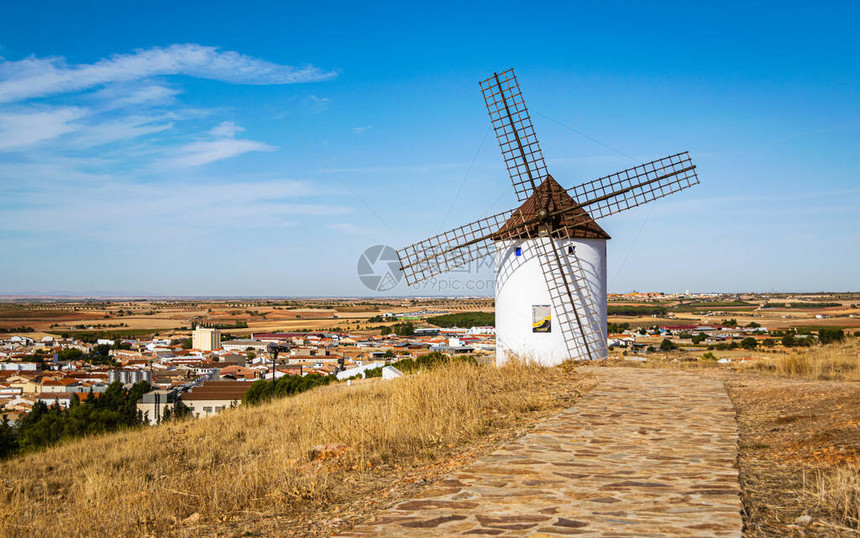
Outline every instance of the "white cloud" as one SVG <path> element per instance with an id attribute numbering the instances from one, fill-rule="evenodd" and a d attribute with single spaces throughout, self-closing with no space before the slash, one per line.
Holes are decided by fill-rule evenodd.
<path id="1" fill-rule="evenodd" d="M 312 113 L 319 113 L 324 112 L 328 108 L 331 101 L 329 98 L 325 98 L 314 95 L 309 95 L 304 101 L 305 105 L 309 108 Z"/>
<path id="2" fill-rule="evenodd" d="M 88 125 L 78 133 L 77 132 L 69 145 L 77 149 L 95 147 L 123 140 L 131 139 L 164 131 L 173 127 L 173 122 L 161 123 L 155 123 L 159 118 L 140 116 L 134 116 L 125 118 Z"/>
<path id="3" fill-rule="evenodd" d="M 0 102 L 11 102 L 64 93 L 80 91 L 107 84 L 134 81 L 156 76 L 171 75 L 184 75 L 233 83 L 261 85 L 272 84 L 291 84 L 326 80 L 336 76 L 336 72 L 327 72 L 311 65 L 296 67 L 277 64 L 231 51 L 220 51 L 215 47 L 209 47 L 196 44 L 176 44 L 165 48 L 159 47 L 137 50 L 131 54 L 116 54 L 92 64 L 68 65 L 61 57 L 39 58 L 32 56 L 23 60 L 0 62 Z"/>
<path id="4" fill-rule="evenodd" d="M 210 134 L 219 138 L 234 138 L 237 133 L 246 130 L 235 123 L 228 121 L 224 121 L 210 131 Z"/>
<path id="5" fill-rule="evenodd" d="M 199 166 L 220 160 L 237 156 L 246 153 L 256 151 L 273 151 L 277 149 L 273 146 L 257 141 L 226 138 L 212 141 L 196 141 L 187 144 L 176 151 L 176 155 L 167 161 L 168 166 L 183 167 Z"/>
<path id="6" fill-rule="evenodd" d="M 372 129 L 372 125 L 368 125 L 364 127 L 354 127 L 352 130 L 354 133 L 360 135 Z"/>
<path id="7" fill-rule="evenodd" d="M 149 106 L 168 105 L 175 102 L 175 97 L 180 94 L 180 90 L 156 83 L 148 83 L 136 82 L 132 84 L 113 84 L 92 94 L 95 98 L 105 102 L 102 108 L 109 110 L 119 108 L 138 106 Z"/>
<path id="8" fill-rule="evenodd" d="M 16 111 L 0 111 L 0 151 L 18 150 L 37 143 L 52 139 L 79 129 L 80 125 L 72 123 L 86 115 L 85 109 L 74 107 L 57 107 L 55 108 L 33 109 L 24 109 Z"/>
<path id="9" fill-rule="evenodd" d="M 296 225 L 295 215 L 306 218 L 342 215 L 352 211 L 348 206 L 298 202 L 302 198 L 325 195 L 327 191 L 315 183 L 285 179 L 236 182 L 208 181 L 191 183 L 184 181 L 161 184 L 137 183 L 114 177 L 109 180 L 92 183 L 84 190 L 74 183 L 29 185 L 27 190 L 15 194 L 15 208 L 0 212 L 0 230 L 36 233 L 67 234 L 118 243 L 154 237 L 165 239 L 191 233 L 209 233 L 223 230 L 227 221 L 229 228 L 272 228 Z M 68 207 L 75 207 L 76 219 L 68 220 Z M 10 179 L 0 167 L 0 180 Z"/>

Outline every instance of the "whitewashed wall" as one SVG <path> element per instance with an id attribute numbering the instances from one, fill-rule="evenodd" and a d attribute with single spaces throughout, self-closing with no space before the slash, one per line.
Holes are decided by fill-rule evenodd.
<path id="1" fill-rule="evenodd" d="M 528 358 L 548 366 L 557 365 L 570 357 L 554 312 L 552 316 L 552 331 L 548 333 L 532 333 L 532 305 L 551 305 L 550 297 L 540 264 L 535 240 L 507 240 L 495 242 L 496 292 L 495 312 L 496 316 L 496 349 L 497 363 L 502 364 L 513 354 Z M 606 241 L 595 239 L 555 240 L 559 252 L 566 253 L 568 245 L 574 246 L 598 314 L 598 324 L 605 340 L 607 309 L 607 286 Z M 516 246 L 521 248 L 521 256 L 515 256 Z"/>

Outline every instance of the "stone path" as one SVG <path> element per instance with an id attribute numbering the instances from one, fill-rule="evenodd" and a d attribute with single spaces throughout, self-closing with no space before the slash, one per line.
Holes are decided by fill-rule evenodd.
<path id="1" fill-rule="evenodd" d="M 553 535 L 644 536 L 740 536 L 742 528 L 737 467 L 737 432 L 734 409 L 720 381 L 678 371 L 625 368 L 594 368 L 600 384 L 570 408 L 542 424 L 527 435 L 507 445 L 424 491 L 419 497 L 394 506 L 370 522 L 350 530 L 345 536 L 530 536 Z"/>

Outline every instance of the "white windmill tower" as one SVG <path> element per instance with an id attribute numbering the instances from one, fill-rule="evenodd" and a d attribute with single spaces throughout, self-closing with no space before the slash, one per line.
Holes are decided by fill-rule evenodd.
<path id="1" fill-rule="evenodd" d="M 495 254 L 497 362 L 503 362 L 515 354 L 546 365 L 556 365 L 567 359 L 598 359 L 606 357 L 606 242 L 610 237 L 594 220 L 655 200 L 697 184 L 695 168 L 686 152 L 660 159 L 565 190 L 549 175 L 513 70 L 507 70 L 481 82 L 481 87 L 515 192 L 522 205 L 518 208 L 485 218 L 414 244 L 397 252 L 406 283 L 413 284 L 467 264 L 489 254 Z"/>

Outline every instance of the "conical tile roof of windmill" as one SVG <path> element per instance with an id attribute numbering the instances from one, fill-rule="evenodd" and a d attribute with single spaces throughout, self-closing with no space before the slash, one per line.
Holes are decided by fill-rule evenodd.
<path id="1" fill-rule="evenodd" d="M 498 232 L 491 237 L 495 240 L 512 239 L 526 239 L 538 236 L 539 228 L 541 224 L 537 219 L 539 209 L 544 206 L 548 199 L 546 206 L 551 214 L 568 209 L 573 209 L 552 218 L 554 236 L 560 235 L 571 238 L 610 239 L 609 234 L 598 225 L 596 221 L 590 219 L 588 213 L 569 195 L 565 189 L 554 180 L 550 174 L 545 179 L 535 190 L 532 194 L 512 215 Z M 524 227 L 521 223 L 534 221 Z"/>

